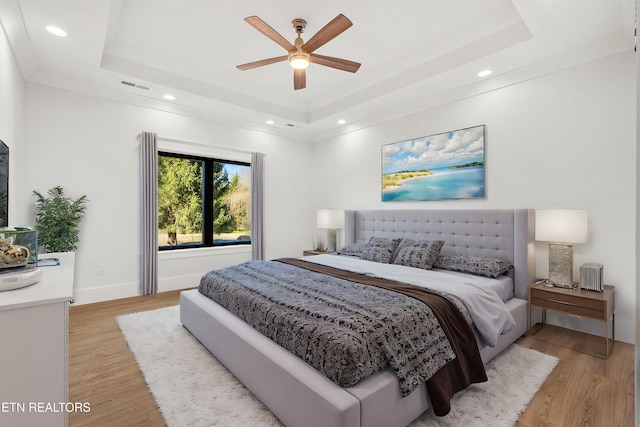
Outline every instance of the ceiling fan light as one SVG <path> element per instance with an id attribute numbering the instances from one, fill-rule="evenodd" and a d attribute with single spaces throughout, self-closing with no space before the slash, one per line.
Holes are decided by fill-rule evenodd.
<path id="1" fill-rule="evenodd" d="M 304 69 L 308 68 L 310 63 L 308 55 L 303 54 L 299 53 L 296 53 L 289 56 L 289 62 L 292 68 L 297 69 Z"/>

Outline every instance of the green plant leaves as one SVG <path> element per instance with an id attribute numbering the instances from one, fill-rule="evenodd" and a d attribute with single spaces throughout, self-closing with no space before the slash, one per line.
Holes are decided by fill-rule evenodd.
<path id="1" fill-rule="evenodd" d="M 76 250 L 79 239 L 78 227 L 86 211 L 86 204 L 87 200 L 86 195 L 84 195 L 75 200 L 64 195 L 63 187 L 57 186 L 48 190 L 46 197 L 34 190 L 33 193 L 36 198 L 35 221 L 35 228 L 38 232 L 39 244 L 48 252 L 67 252 Z"/>

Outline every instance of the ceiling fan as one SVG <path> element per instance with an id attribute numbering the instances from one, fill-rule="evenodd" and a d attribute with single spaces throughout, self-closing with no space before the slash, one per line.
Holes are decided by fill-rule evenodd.
<path id="1" fill-rule="evenodd" d="M 293 45 L 260 18 L 256 16 L 251 16 L 244 19 L 249 24 L 284 48 L 289 54 L 281 56 L 248 63 L 236 66 L 241 70 L 246 70 L 288 60 L 290 64 L 294 69 L 294 90 L 306 88 L 306 69 L 310 63 L 314 63 L 337 69 L 354 73 L 358 70 L 361 64 L 359 63 L 339 58 L 314 54 L 315 50 L 327 43 L 353 25 L 351 21 L 343 15 L 340 14 L 321 29 L 305 43 L 301 37 L 307 24 L 304 19 L 295 19 L 291 22 L 298 36 Z"/>

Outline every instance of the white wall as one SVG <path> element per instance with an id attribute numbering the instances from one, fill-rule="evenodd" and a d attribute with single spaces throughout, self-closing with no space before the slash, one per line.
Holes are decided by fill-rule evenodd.
<path id="1" fill-rule="evenodd" d="M 573 253 L 576 271 L 583 262 L 603 262 L 606 283 L 616 285 L 616 338 L 628 342 L 635 342 L 635 271 L 636 163 L 635 125 L 636 121 L 635 60 L 632 51 L 453 103 L 314 144 L 315 180 L 314 207 L 351 209 L 376 208 L 436 209 L 453 208 L 467 209 L 484 208 L 584 208 L 588 210 L 588 243 L 576 246 Z M 434 202 L 381 202 L 381 145 L 480 124 L 486 124 L 486 198 L 482 200 L 458 200 Z M 547 245 L 537 243 L 537 277 L 546 277 L 548 270 Z M 554 320 L 559 323 L 596 332 L 601 324 L 563 318 Z"/>
<path id="2" fill-rule="evenodd" d="M 265 152 L 265 253 L 267 258 L 301 255 L 309 239 L 301 236 L 300 230 L 308 229 L 312 219 L 307 217 L 310 198 L 306 189 L 308 165 L 311 161 L 311 147 L 307 143 L 267 134 L 218 124 L 185 116 L 39 85 L 27 84 L 24 115 L 25 131 L 24 155 L 30 160 L 20 176 L 17 224 L 34 225 L 32 189 L 43 192 L 56 185 L 62 186 L 71 198 L 86 194 L 89 199 L 87 213 L 80 227 L 80 244 L 76 255 L 75 296 L 77 304 L 138 295 L 139 217 L 139 132 L 154 131 L 161 137 L 170 137 L 187 141 L 184 145 L 192 148 L 200 145 L 225 147 L 234 152 Z M 190 259 L 181 254 L 161 254 L 159 266 L 160 291 L 197 286 L 200 277 L 205 271 L 251 259 L 250 247 L 228 249 L 218 248 L 190 251 Z M 105 275 L 99 275 L 98 265 L 105 265 Z"/>
<path id="3" fill-rule="evenodd" d="M 23 137 L 23 119 L 24 81 L 19 66 L 6 37 L 0 25 L 0 139 L 10 148 L 9 189 L 9 218 L 10 224 L 15 217 L 16 197 L 17 193 L 16 188 L 17 183 L 16 172 L 20 166 L 21 148 Z"/>

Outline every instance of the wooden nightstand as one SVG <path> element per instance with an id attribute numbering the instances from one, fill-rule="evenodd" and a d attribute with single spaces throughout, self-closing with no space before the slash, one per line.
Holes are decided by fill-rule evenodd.
<path id="1" fill-rule="evenodd" d="M 303 252 L 303 256 L 318 255 L 323 254 L 327 254 L 327 252 L 314 250 L 304 250 Z"/>
<path id="2" fill-rule="evenodd" d="M 543 281 L 529 287 L 529 326 L 531 335 L 536 333 L 546 325 L 546 310 L 548 309 L 578 317 L 584 317 L 594 319 L 605 323 L 605 337 L 583 334 L 584 338 L 575 343 L 574 349 L 600 357 L 607 358 L 611 350 L 615 337 L 615 286 L 605 285 L 603 292 L 599 292 L 580 289 L 568 289 L 544 286 Z M 542 325 L 533 332 L 532 311 L 534 307 L 542 309 Z M 604 340 L 604 354 L 592 348 L 594 339 Z M 611 339 L 609 335 L 609 319 L 611 319 Z M 595 345 L 602 348 L 602 343 Z"/>

